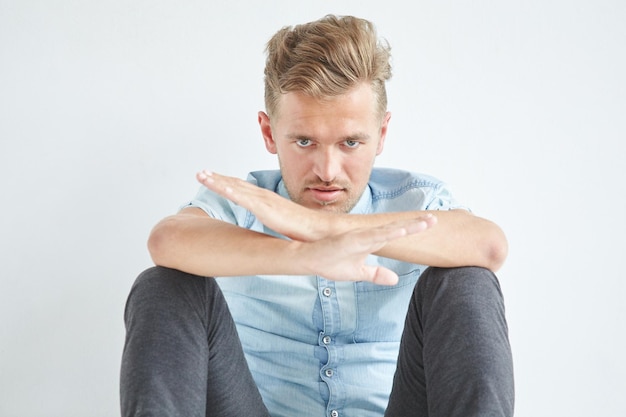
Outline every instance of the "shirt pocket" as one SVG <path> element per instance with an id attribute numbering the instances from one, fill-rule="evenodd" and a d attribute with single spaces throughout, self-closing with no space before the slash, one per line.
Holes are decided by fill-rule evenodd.
<path id="1" fill-rule="evenodd" d="M 377 285 L 367 282 L 355 282 L 356 294 L 357 325 L 355 333 L 355 342 L 399 342 L 402 334 L 407 310 L 415 286 L 422 271 L 420 267 L 412 264 L 412 269 L 399 276 L 399 282 L 394 286 L 385 286 Z"/>

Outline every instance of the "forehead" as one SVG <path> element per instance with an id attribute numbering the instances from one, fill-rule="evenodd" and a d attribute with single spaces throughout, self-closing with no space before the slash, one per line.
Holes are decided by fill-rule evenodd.
<path id="1" fill-rule="evenodd" d="M 277 123 L 281 125 L 292 125 L 316 123 L 329 124 L 347 123 L 366 124 L 379 124 L 375 97 L 371 87 L 367 84 L 360 84 L 346 93 L 338 96 L 318 98 L 299 92 L 290 92 L 280 96 L 279 105 L 272 124 Z"/>
<path id="2" fill-rule="evenodd" d="M 343 95 L 321 99 L 295 92 L 284 94 L 281 98 L 278 113 L 272 121 L 272 130 L 276 139 L 306 138 L 321 141 L 345 140 L 347 138 L 372 138 L 378 135 L 382 120 L 377 116 L 374 96 L 370 87 L 366 86 L 353 89 Z"/>

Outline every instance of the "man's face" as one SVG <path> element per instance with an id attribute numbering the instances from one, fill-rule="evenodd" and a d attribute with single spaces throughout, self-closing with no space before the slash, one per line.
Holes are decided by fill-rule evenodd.
<path id="1" fill-rule="evenodd" d="M 376 103 L 371 87 L 367 84 L 361 84 L 345 95 L 323 100 L 315 99 L 300 93 L 287 93 L 281 97 L 277 111 L 271 122 L 265 113 L 259 112 L 259 121 L 267 150 L 278 156 L 284 183 L 292 200 L 308 208 L 321 209 L 337 212 L 348 212 L 355 206 L 367 185 L 375 157 L 382 152 L 390 114 L 386 113 L 382 120 L 376 111 Z"/>

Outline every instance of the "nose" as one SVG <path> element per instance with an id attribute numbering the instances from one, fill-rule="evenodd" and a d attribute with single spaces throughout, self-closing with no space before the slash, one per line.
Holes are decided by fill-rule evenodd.
<path id="1" fill-rule="evenodd" d="M 333 149 L 329 147 L 330 148 L 320 149 L 316 154 L 315 161 L 313 169 L 314 173 L 324 182 L 332 182 L 340 175 L 341 165 L 340 155 L 336 154 Z"/>

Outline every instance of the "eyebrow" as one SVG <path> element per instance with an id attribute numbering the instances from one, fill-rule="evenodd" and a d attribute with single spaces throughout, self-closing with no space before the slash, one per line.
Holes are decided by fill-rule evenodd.
<path id="1" fill-rule="evenodd" d="M 366 133 L 362 132 L 358 132 L 353 134 L 352 134 L 339 138 L 343 141 L 348 140 L 361 141 L 366 142 L 371 140 L 371 136 Z M 286 135 L 286 139 L 297 140 L 304 140 L 302 139 L 311 140 L 315 140 L 315 137 L 303 134 L 290 133 Z"/>

